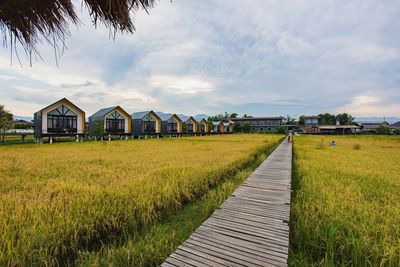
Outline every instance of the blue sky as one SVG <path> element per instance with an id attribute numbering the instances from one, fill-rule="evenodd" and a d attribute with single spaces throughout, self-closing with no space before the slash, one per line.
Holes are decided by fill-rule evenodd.
<path id="1" fill-rule="evenodd" d="M 53 48 L 44 44 L 39 47 L 43 61 L 34 61 L 31 68 L 20 49 L 23 67 L 19 66 L 15 56 L 10 67 L 10 49 L 0 48 L 0 103 L 4 104 L 16 115 L 27 116 L 62 97 L 67 97 L 91 115 L 100 108 L 116 105 L 120 105 L 130 112 L 152 109 L 158 111 L 191 114 L 214 114 L 227 111 L 251 115 L 293 115 L 347 112 L 357 116 L 400 117 L 400 1 L 299 0 L 281 1 L 257 0 L 202 1 L 162 0 L 149 14 L 140 11 L 135 18 L 136 31 L 134 35 L 117 35 L 115 42 L 109 38 L 109 31 L 101 26 L 95 31 L 85 10 L 81 13 L 82 27 L 71 26 L 71 38 L 65 43 L 68 47 L 55 65 Z"/>

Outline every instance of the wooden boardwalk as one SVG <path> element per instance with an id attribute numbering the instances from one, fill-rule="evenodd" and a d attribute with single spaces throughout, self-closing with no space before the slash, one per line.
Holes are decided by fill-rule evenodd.
<path id="1" fill-rule="evenodd" d="M 231 196 L 173 253 L 167 259 L 162 265 L 166 267 L 175 266 L 287 266 L 289 239 L 289 226 L 291 186 L 292 145 L 285 139 L 277 148 Z"/>

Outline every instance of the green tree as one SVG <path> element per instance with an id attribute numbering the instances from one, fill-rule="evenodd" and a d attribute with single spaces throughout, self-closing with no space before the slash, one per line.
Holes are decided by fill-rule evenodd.
<path id="1" fill-rule="evenodd" d="M 298 124 L 301 125 L 305 125 L 305 122 L 304 115 L 300 116 L 299 119 Z"/>
<path id="2" fill-rule="evenodd" d="M 236 113 L 231 113 L 229 117 L 232 118 L 237 118 L 238 116 L 238 114 Z"/>
<path id="3" fill-rule="evenodd" d="M 354 121 L 354 117 L 349 114 L 345 113 L 340 113 L 342 114 L 337 114 L 336 116 L 336 120 L 340 122 L 338 123 L 341 125 L 351 125 Z"/>
<path id="4" fill-rule="evenodd" d="M 286 120 L 286 124 L 291 125 L 296 125 L 298 123 L 295 118 L 293 118 L 288 115 L 287 114 Z"/>
<path id="5" fill-rule="evenodd" d="M 104 134 L 104 121 L 102 120 L 95 120 L 97 121 L 93 122 L 93 126 L 91 135 L 97 138 L 101 138 Z"/>
<path id="6" fill-rule="evenodd" d="M 393 134 L 398 135 L 400 135 L 400 129 L 398 128 L 399 129 L 394 129 Z"/>
<path id="7" fill-rule="evenodd" d="M 384 125 L 379 125 L 381 126 L 377 127 L 376 132 L 377 134 L 384 135 L 389 135 L 390 133 L 390 128 Z"/>
<path id="8" fill-rule="evenodd" d="M 239 123 L 234 123 L 233 127 L 233 131 L 236 132 L 242 132 L 242 125 Z"/>
<path id="9" fill-rule="evenodd" d="M 0 105 L 0 134 L 2 134 L 2 140 L 4 143 L 4 135 L 6 130 L 11 128 L 13 116 L 11 112 L 10 111 L 6 109 L 4 105 Z"/>
<path id="10" fill-rule="evenodd" d="M 286 128 L 282 125 L 278 126 L 276 129 L 276 133 L 283 134 L 286 132 Z"/>
<path id="11" fill-rule="evenodd" d="M 319 124 L 322 125 L 335 125 L 336 123 L 336 116 L 332 114 L 328 113 L 323 113 L 325 114 L 319 114 Z"/>
<path id="12" fill-rule="evenodd" d="M 242 132 L 249 133 L 251 130 L 251 124 L 247 122 L 245 123 L 243 123 L 241 127 L 242 128 Z"/>

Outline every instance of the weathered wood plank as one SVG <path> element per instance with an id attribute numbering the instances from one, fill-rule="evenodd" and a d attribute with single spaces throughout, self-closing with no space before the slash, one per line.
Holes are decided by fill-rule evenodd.
<path id="1" fill-rule="evenodd" d="M 291 187 L 292 149 L 291 144 L 284 141 L 249 177 L 190 237 L 161 265 L 166 267 L 179 266 L 219 266 L 287 266 L 289 239 L 289 228 Z"/>

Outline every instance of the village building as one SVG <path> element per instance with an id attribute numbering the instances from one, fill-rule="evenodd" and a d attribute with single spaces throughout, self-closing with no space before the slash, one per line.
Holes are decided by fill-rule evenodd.
<path id="1" fill-rule="evenodd" d="M 213 127 L 213 131 L 211 132 L 216 133 L 223 133 L 224 131 L 224 123 L 220 121 L 216 121 L 212 122 Z"/>
<path id="2" fill-rule="evenodd" d="M 155 136 L 159 137 L 161 134 L 162 121 L 161 119 L 155 112 L 151 111 L 145 111 L 141 112 L 131 113 L 132 121 L 132 136 L 136 137 L 145 136 Z"/>
<path id="3" fill-rule="evenodd" d="M 210 131 L 209 126 L 209 122 L 205 119 L 203 117 L 203 119 L 199 121 L 199 132 L 204 134 L 205 133 L 209 133 Z"/>
<path id="4" fill-rule="evenodd" d="M 232 133 L 233 131 L 233 124 L 230 120 L 229 122 L 225 122 L 223 123 L 224 129 L 224 131 L 222 132 L 227 133 Z"/>
<path id="5" fill-rule="evenodd" d="M 254 132 L 275 132 L 279 126 L 283 124 L 283 117 L 279 116 L 280 117 L 251 117 L 235 118 L 231 118 L 230 121 L 236 124 L 236 123 L 241 124 L 249 123 L 251 126 L 251 131 Z"/>
<path id="6" fill-rule="evenodd" d="M 199 131 L 199 123 L 191 116 L 185 123 L 185 133 L 192 134 L 198 133 Z"/>
<path id="7" fill-rule="evenodd" d="M 112 107 L 106 108 L 101 109 L 89 117 L 89 135 L 92 137 L 115 136 L 130 136 L 132 132 L 132 117 L 123 109 L 119 106 Z"/>
<path id="8" fill-rule="evenodd" d="M 64 98 L 42 109 L 34 114 L 34 135 L 37 142 L 41 142 L 42 137 L 49 137 L 49 141 L 53 142 L 53 138 L 69 136 L 74 137 L 78 140 L 85 134 L 85 112 L 67 99 Z"/>
<path id="9" fill-rule="evenodd" d="M 179 117 L 178 115 L 174 114 L 168 114 L 156 113 L 161 119 L 162 122 L 161 133 L 164 136 L 180 136 L 183 132 L 183 122 Z"/>
<path id="10" fill-rule="evenodd" d="M 390 126 L 388 122 L 384 121 L 359 121 L 354 123 L 358 126 L 359 126 L 359 132 L 362 133 L 376 133 L 378 127 L 383 126 L 389 127 Z"/>

